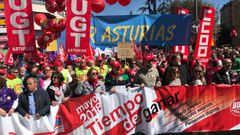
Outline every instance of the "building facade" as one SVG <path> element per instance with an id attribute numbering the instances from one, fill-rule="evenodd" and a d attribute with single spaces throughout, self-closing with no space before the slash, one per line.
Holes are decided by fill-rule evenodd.
<path id="1" fill-rule="evenodd" d="M 225 28 L 229 29 L 229 31 L 232 27 L 236 27 L 235 28 L 238 34 L 237 38 L 232 39 L 232 45 L 237 46 L 239 46 L 240 44 L 240 0 L 231 0 L 223 6 L 220 11 L 221 11 L 221 25 Z"/>

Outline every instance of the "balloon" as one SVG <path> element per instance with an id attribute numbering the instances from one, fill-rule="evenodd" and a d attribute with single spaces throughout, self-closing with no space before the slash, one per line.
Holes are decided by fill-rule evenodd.
<path id="1" fill-rule="evenodd" d="M 131 2 L 131 0 L 119 0 L 119 4 L 123 6 L 126 6 L 130 4 Z"/>
<path id="2" fill-rule="evenodd" d="M 116 3 L 118 0 L 106 0 L 107 3 L 111 5 Z"/>
<path id="3" fill-rule="evenodd" d="M 41 49 L 46 49 L 47 45 L 48 44 L 43 41 L 43 36 L 39 36 L 41 37 L 38 37 L 37 41 L 38 45 Z"/>
<path id="4" fill-rule="evenodd" d="M 47 20 L 47 18 L 45 14 L 39 13 L 34 16 L 35 23 L 39 25 L 39 27 L 42 23 L 43 22 L 46 20 Z"/>
<path id="5" fill-rule="evenodd" d="M 63 19 L 61 19 L 58 23 L 58 31 L 60 32 L 64 31 L 66 25 L 66 21 Z"/>
<path id="6" fill-rule="evenodd" d="M 92 9 L 95 13 L 99 13 L 103 11 L 105 7 L 105 3 L 104 0 L 93 0 L 92 3 Z"/>
<path id="7" fill-rule="evenodd" d="M 50 31 L 45 31 L 47 32 L 43 33 L 42 38 L 45 43 L 49 43 L 53 41 L 54 40 L 54 36 L 52 32 Z"/>
<path id="8" fill-rule="evenodd" d="M 57 4 L 62 5 L 60 4 L 65 3 L 65 0 L 56 0 Z"/>
<path id="9" fill-rule="evenodd" d="M 42 26 L 42 29 L 48 30 L 49 31 L 56 32 L 58 28 L 57 22 L 56 21 L 52 19 L 53 20 L 47 20 L 46 24 L 45 21 Z"/>
<path id="10" fill-rule="evenodd" d="M 56 12 L 58 7 L 58 5 L 56 1 L 54 0 L 47 0 L 45 4 L 45 6 L 46 10 L 52 13 Z"/>
<path id="11" fill-rule="evenodd" d="M 59 12 L 64 11 L 66 7 L 65 2 L 63 3 L 58 5 L 57 11 Z"/>

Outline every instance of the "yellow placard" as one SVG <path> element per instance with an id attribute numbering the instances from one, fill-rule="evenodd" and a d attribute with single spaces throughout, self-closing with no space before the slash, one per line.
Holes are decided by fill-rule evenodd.
<path id="1" fill-rule="evenodd" d="M 2 3 L 0 3 L 0 9 L 4 9 L 4 4 Z"/>
<path id="2" fill-rule="evenodd" d="M 57 51 L 58 50 L 57 45 L 57 40 L 55 40 L 50 43 L 49 44 L 47 48 L 46 49 L 47 52 L 53 51 Z"/>
<path id="3" fill-rule="evenodd" d="M 0 25 L 6 25 L 5 20 L 6 19 L 0 19 Z"/>
<path id="4" fill-rule="evenodd" d="M 117 47 L 118 57 L 119 58 L 134 58 L 134 53 L 133 46 L 132 42 L 119 42 Z"/>

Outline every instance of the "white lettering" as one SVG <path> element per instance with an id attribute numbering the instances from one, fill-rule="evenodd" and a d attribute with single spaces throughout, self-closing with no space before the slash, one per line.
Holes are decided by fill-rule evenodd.
<path id="1" fill-rule="evenodd" d="M 86 31 L 86 23 L 79 23 L 77 28 L 76 24 L 76 20 L 77 22 L 78 20 L 82 22 L 86 22 L 86 19 L 82 17 L 78 17 L 76 16 L 72 18 L 70 22 L 70 25 L 71 29 L 77 32 L 81 32 Z"/>
<path id="2" fill-rule="evenodd" d="M 26 13 L 22 12 L 16 12 L 14 13 L 10 16 L 10 23 L 16 28 L 20 28 L 18 29 L 25 28 L 26 28 L 30 26 L 29 23 L 29 19 L 23 19 L 23 18 L 18 20 L 20 21 L 19 25 L 17 22 L 17 17 L 23 17 L 27 18 L 28 16 Z"/>
<path id="3" fill-rule="evenodd" d="M 25 39 L 24 37 L 26 37 L 23 35 L 28 34 L 31 32 L 28 30 L 13 30 L 13 32 L 12 30 L 13 34 L 17 34 L 18 36 L 19 44 L 20 46 L 24 46 L 26 44 Z"/>
<path id="4" fill-rule="evenodd" d="M 12 9 L 17 10 L 22 10 L 26 8 L 27 6 L 27 1 L 25 0 L 21 0 L 20 5 L 18 6 L 14 3 L 17 3 L 15 1 L 17 0 L 7 0 L 9 1 L 9 5 Z M 18 1 L 19 1 L 20 0 L 18 0 Z"/>
<path id="5" fill-rule="evenodd" d="M 87 10 L 88 2 L 86 0 L 82 0 L 82 10 L 80 11 L 77 10 L 77 5 L 76 7 L 77 3 L 78 0 L 72 0 L 71 5 L 71 9 L 74 14 L 78 15 L 82 15 L 86 14 Z"/>

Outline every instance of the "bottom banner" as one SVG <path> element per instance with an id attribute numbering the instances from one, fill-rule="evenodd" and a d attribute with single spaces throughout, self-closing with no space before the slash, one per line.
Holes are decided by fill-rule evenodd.
<path id="1" fill-rule="evenodd" d="M 208 86 L 190 86 L 168 87 L 163 87 L 154 89 L 150 88 L 135 88 L 128 90 L 123 87 L 116 87 L 117 92 L 113 94 L 106 93 L 101 95 L 97 94 L 94 94 L 82 97 L 70 99 L 59 106 L 51 107 L 51 114 L 37 121 L 33 120 L 27 120 L 19 115 L 15 114 L 10 117 L 0 117 L 0 134 L 7 134 L 11 133 L 22 134 L 58 134 L 63 135 L 67 134 L 84 135 L 114 134 L 118 135 L 129 134 L 163 134 L 170 133 L 174 135 L 209 134 L 213 135 L 218 134 L 237 134 L 240 130 L 240 85 L 212 85 Z"/>

